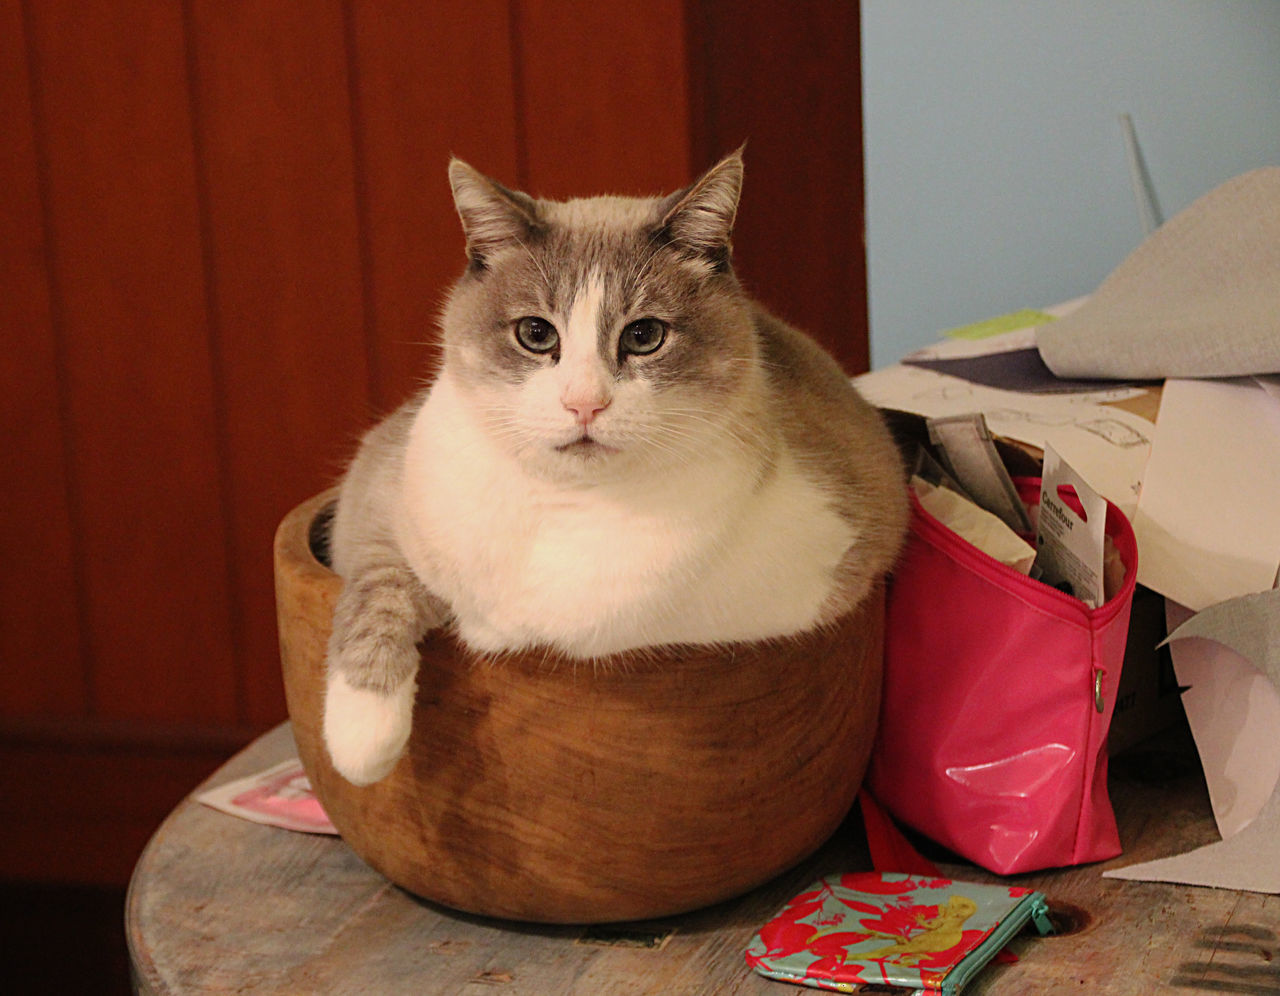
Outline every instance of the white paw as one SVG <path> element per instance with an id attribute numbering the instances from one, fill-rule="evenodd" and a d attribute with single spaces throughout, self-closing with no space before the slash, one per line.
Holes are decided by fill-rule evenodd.
<path id="1" fill-rule="evenodd" d="M 364 786 L 380 780 L 392 770 L 403 751 L 411 731 L 415 681 L 411 679 L 389 694 L 352 687 L 341 674 L 331 673 L 327 682 L 323 729 L 325 743 L 334 768 L 351 783 Z"/>

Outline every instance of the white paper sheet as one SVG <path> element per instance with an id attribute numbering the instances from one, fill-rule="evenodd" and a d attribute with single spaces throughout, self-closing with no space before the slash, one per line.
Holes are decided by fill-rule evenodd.
<path id="1" fill-rule="evenodd" d="M 1022 328 L 980 338 L 944 338 L 912 352 L 908 357 L 915 359 L 951 359 L 990 355 L 1029 348 L 1036 346 L 1038 325 L 1030 325 Z M 1037 310 L 1039 314 L 1060 318 L 1071 313 L 1088 301 L 1087 295 Z"/>
<path id="2" fill-rule="evenodd" d="M 1165 383 L 1154 442 L 1133 521 L 1140 554 L 1138 582 L 1195 611 L 1222 601 L 1273 587 L 1280 564 L 1280 427 L 1275 400 L 1251 378 L 1212 381 L 1170 380 Z"/>
<path id="3" fill-rule="evenodd" d="M 1257 817 L 1280 779 L 1280 691 L 1252 662 L 1223 643 L 1197 636 L 1174 639 L 1169 645 L 1178 685 L 1187 688 L 1181 698 L 1202 763 L 1217 826 L 1224 839 L 1233 836 Z M 1194 614 L 1182 606 L 1166 602 L 1167 632 L 1174 632 Z"/>
<path id="4" fill-rule="evenodd" d="M 1201 730 L 1196 733 L 1197 746 L 1205 762 L 1206 776 L 1217 779 L 1220 793 L 1227 777 L 1246 788 L 1251 801 L 1229 807 L 1238 823 L 1263 793 L 1267 796 L 1255 815 L 1224 840 L 1177 855 L 1103 872 L 1105 878 L 1171 882 L 1280 894 L 1280 787 L 1273 772 L 1280 770 L 1280 743 L 1275 738 L 1274 711 L 1279 708 L 1250 682 L 1240 682 L 1227 673 L 1208 676 L 1218 688 L 1209 687 L 1200 702 L 1187 705 L 1189 718 L 1195 711 Z M 1177 652 L 1179 643 L 1204 644 L 1232 653 L 1248 663 L 1255 674 L 1268 682 L 1271 699 L 1280 698 L 1280 591 L 1272 590 L 1227 601 L 1197 614 L 1169 635 L 1170 646 Z M 1223 659 L 1229 669 L 1235 664 L 1211 650 L 1200 662 L 1205 673 Z M 1208 702 L 1216 693 L 1223 693 L 1223 702 Z M 1215 707 L 1222 710 L 1219 715 L 1208 715 Z"/>
<path id="5" fill-rule="evenodd" d="M 920 348 L 907 355 L 904 359 L 953 359 L 991 355 L 1036 347 L 1036 326 L 1029 326 L 979 339 L 943 339 Z"/>

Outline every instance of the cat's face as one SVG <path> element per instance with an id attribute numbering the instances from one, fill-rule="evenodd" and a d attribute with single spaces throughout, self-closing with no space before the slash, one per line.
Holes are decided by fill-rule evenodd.
<path id="1" fill-rule="evenodd" d="M 688 190 L 664 199 L 597 198 L 558 203 L 538 201 L 507 191 L 456 161 L 450 173 L 472 262 L 451 295 L 443 320 L 446 371 L 463 390 L 479 423 L 501 447 L 537 474 L 563 480 L 602 480 L 642 467 L 649 471 L 669 461 L 692 461 L 709 446 L 732 444 L 743 437 L 743 403 L 760 379 L 758 353 L 747 304 L 728 266 L 729 237 L 741 176 L 741 161 L 732 156 Z"/>

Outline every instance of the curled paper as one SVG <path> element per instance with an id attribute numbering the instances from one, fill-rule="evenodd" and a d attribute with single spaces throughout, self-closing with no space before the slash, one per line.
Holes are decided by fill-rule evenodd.
<path id="1" fill-rule="evenodd" d="M 1280 894 L 1280 783 L 1276 783 L 1257 815 L 1235 834 L 1223 840 L 1182 854 L 1104 872 L 1104 877 L 1171 882 Z M 1169 643 L 1196 636 L 1219 643 L 1247 661 L 1269 680 L 1272 689 L 1280 696 L 1280 590 L 1271 590 L 1228 600 L 1201 611 L 1170 634 Z M 1246 708 L 1247 703 L 1235 703 L 1237 712 Z"/>
<path id="2" fill-rule="evenodd" d="M 1236 376 L 1280 372 L 1280 167 L 1265 167 L 1238 176 L 1203 196 L 1147 237 L 1103 282 L 1085 304 L 1061 320 L 1037 328 L 1037 345 L 1044 362 L 1060 378 L 1148 379 Z"/>

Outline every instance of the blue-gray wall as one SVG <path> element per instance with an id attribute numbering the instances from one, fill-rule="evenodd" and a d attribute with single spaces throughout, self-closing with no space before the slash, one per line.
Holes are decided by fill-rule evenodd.
<path id="1" fill-rule="evenodd" d="M 1257 166 L 1280 164 L 1280 0 L 862 0 L 862 53 L 872 365 L 894 364 L 906 351 L 935 340 L 942 329 L 1020 308 L 1051 304 L 1090 292 L 1143 238 L 1118 116 L 1126 111 L 1133 121 L 1160 208 L 1166 219 L 1221 182 Z"/>

